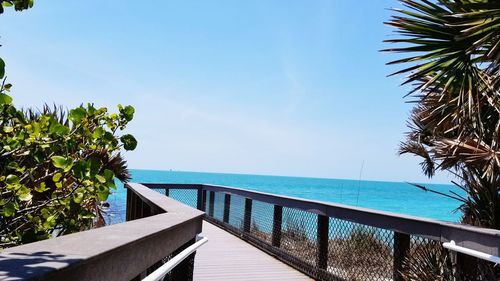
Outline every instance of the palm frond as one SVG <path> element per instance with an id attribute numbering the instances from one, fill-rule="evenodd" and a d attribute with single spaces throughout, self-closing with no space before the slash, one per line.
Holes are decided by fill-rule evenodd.
<path id="1" fill-rule="evenodd" d="M 54 104 L 51 106 L 47 104 L 44 104 L 41 109 L 31 108 L 27 108 L 22 110 L 28 121 L 29 120 L 36 120 L 42 115 L 54 117 L 59 123 L 66 126 L 70 126 L 70 123 L 68 118 L 67 109 L 66 109 L 62 106 L 56 106 L 58 105 Z"/>
<path id="2" fill-rule="evenodd" d="M 120 153 L 114 155 L 109 159 L 105 165 L 105 167 L 111 170 L 119 180 L 125 183 L 129 181 L 131 178 L 131 176 L 128 169 L 126 160 L 122 157 Z"/>

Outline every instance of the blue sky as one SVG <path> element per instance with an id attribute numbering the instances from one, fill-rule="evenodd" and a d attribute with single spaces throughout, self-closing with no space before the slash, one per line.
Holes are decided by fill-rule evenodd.
<path id="1" fill-rule="evenodd" d="M 397 155 L 398 143 L 403 139 L 410 107 L 402 97 L 408 89 L 399 86 L 402 77 L 385 78 L 395 68 L 384 65 L 395 56 L 377 51 L 387 46 L 381 41 L 392 36 L 390 27 L 382 25 L 391 13 L 387 8 L 401 6 L 396 0 L 263 1 L 150 1 L 146 4 L 136 1 L 87 1 L 37 0 L 33 9 L 19 13 L 9 11 L 0 17 L 1 55 L 6 60 L 8 80 L 14 84 L 12 95 L 18 106 L 41 106 L 44 102 L 61 104 L 70 107 L 89 102 L 114 108 L 117 103 L 134 105 L 137 115 L 128 129 L 139 141 L 138 149 L 125 155 L 131 168 L 262 174 L 359 179 L 366 179 L 400 181 L 428 181 L 421 173 L 416 157 Z M 440 174 L 432 182 L 449 182 L 448 176 Z"/>

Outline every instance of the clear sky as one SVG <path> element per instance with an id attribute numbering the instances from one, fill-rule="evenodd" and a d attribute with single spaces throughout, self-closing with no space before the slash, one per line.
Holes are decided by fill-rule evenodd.
<path id="1" fill-rule="evenodd" d="M 387 46 L 381 41 L 392 36 L 390 27 L 382 25 L 391 13 L 387 8 L 401 6 L 396 0 L 262 1 L 98 1 L 36 0 L 34 9 L 18 13 L 11 10 L 0 16 L 1 56 L 6 60 L 8 80 L 14 84 L 12 92 L 16 105 L 40 107 L 44 102 L 61 104 L 70 107 L 89 102 L 114 108 L 117 103 L 133 105 L 136 109 L 135 121 L 127 128 L 139 141 L 138 149 L 125 155 L 131 168 L 262 174 L 338 178 L 362 179 L 401 181 L 428 181 L 421 173 L 417 157 L 396 155 L 398 144 L 404 137 L 410 106 L 402 97 L 408 89 L 400 87 L 401 77 L 385 78 L 396 68 L 385 65 L 394 55 L 377 52 Z M 448 182 L 448 176 L 438 175 L 432 182 Z"/>

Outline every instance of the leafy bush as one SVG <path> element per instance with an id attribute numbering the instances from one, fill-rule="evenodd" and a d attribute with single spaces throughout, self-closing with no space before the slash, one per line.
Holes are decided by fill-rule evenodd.
<path id="1" fill-rule="evenodd" d="M 95 108 L 92 104 L 77 107 L 67 112 L 61 108 L 45 106 L 41 111 L 29 110 L 20 110 L 13 105 L 12 98 L 8 93 L 13 85 L 5 84 L 5 62 L 0 58 L 0 78 L 3 82 L 0 88 L 0 248 L 26 243 L 79 231 L 104 224 L 100 204 L 107 199 L 112 189 L 116 188 L 115 177 L 125 182 L 129 177 L 125 162 L 120 155 L 120 149 L 134 150 L 138 142 L 130 134 L 118 135 L 133 118 L 134 110 L 132 106 L 118 106 L 118 113 L 109 113 L 107 108 Z M 14 6 L 16 10 L 29 9 L 33 4 L 33 0 L 22 0 L 10 1 L 0 0 L 0 6 Z"/>
<path id="2" fill-rule="evenodd" d="M 119 106 L 119 113 L 108 113 L 107 108 L 96 108 L 90 104 L 85 107 L 81 106 L 71 110 L 67 116 L 63 110 L 51 109 L 47 106 L 40 112 L 18 110 L 12 103 L 11 97 L 4 92 L 9 88 L 4 85 L 0 92 L 0 246 L 5 246 L 25 243 L 47 238 L 53 235 L 61 235 L 86 229 L 102 222 L 99 203 L 107 199 L 111 189 L 116 188 L 114 180 L 115 176 L 124 182 L 129 178 L 125 163 L 120 156 L 119 152 L 122 147 L 127 150 L 134 150 L 137 144 L 134 136 L 127 134 L 118 137 L 117 132 L 123 130 L 133 117 L 134 108 L 130 106 Z"/>

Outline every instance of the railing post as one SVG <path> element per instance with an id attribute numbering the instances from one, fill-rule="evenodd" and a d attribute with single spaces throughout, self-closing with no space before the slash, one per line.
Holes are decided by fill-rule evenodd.
<path id="1" fill-rule="evenodd" d="M 127 205 L 127 208 L 129 215 L 127 220 L 129 221 L 134 220 L 138 218 L 138 211 L 140 206 L 139 205 L 141 201 L 137 200 L 138 198 L 136 197 L 138 197 L 133 191 L 127 190 L 128 194 L 130 194 L 130 205 L 131 206 Z"/>
<path id="2" fill-rule="evenodd" d="M 407 234 L 396 232 L 394 232 L 394 246 L 393 269 L 393 281 L 404 281 L 403 277 L 401 273 L 405 270 L 404 261 L 408 258 L 409 254 L 410 246 L 410 236 Z"/>
<path id="3" fill-rule="evenodd" d="M 282 215 L 283 207 L 278 205 L 274 205 L 273 223 L 272 238 L 272 246 L 279 247 L 280 247 L 281 243 L 282 227 Z"/>
<path id="4" fill-rule="evenodd" d="M 206 190 L 202 189 L 202 208 L 201 210 L 205 212 L 206 208 L 207 192 Z"/>
<path id="5" fill-rule="evenodd" d="M 214 205 L 215 197 L 215 193 L 214 191 L 210 191 L 209 202 L 209 206 L 208 215 L 211 217 L 215 216 L 214 215 Z"/>
<path id="6" fill-rule="evenodd" d="M 169 197 L 169 188 L 165 188 L 164 191 L 165 196 Z"/>
<path id="7" fill-rule="evenodd" d="M 231 195 L 228 193 L 226 193 L 224 199 L 224 205 L 223 222 L 225 223 L 229 223 L 230 207 L 230 203 Z"/>
<path id="8" fill-rule="evenodd" d="M 150 206 L 143 201 L 141 199 L 141 209 L 142 207 L 141 214 L 141 218 L 149 217 L 149 216 L 153 215 L 152 211 Z"/>
<path id="9" fill-rule="evenodd" d="M 150 212 L 150 207 L 145 203 L 134 193 L 130 191 L 127 191 L 127 196 L 128 198 L 130 193 L 130 205 L 126 205 L 128 215 L 127 216 L 127 221 L 132 220 L 140 219 L 149 216 Z"/>
<path id="10" fill-rule="evenodd" d="M 197 209 L 203 211 L 204 211 L 204 198 L 203 193 L 201 185 L 197 190 Z"/>
<path id="11" fill-rule="evenodd" d="M 127 193 L 126 210 L 126 221 L 130 221 L 131 220 L 132 202 L 132 193 L 128 187 L 127 189 Z"/>
<path id="12" fill-rule="evenodd" d="M 143 205 L 145 204 L 141 199 L 136 197 L 137 204 L 138 210 L 136 211 L 136 215 L 135 219 L 139 219 L 144 217 L 144 207 Z"/>
<path id="13" fill-rule="evenodd" d="M 318 214 L 317 221 L 317 241 L 318 245 L 317 260 L 317 268 L 327 270 L 328 256 L 328 248 L 329 240 L 328 242 L 329 230 L 329 217 L 322 215 Z"/>
<path id="14" fill-rule="evenodd" d="M 245 198 L 244 220 L 243 223 L 243 231 L 249 233 L 251 228 L 251 222 L 252 204 L 252 199 L 248 198 Z"/>

